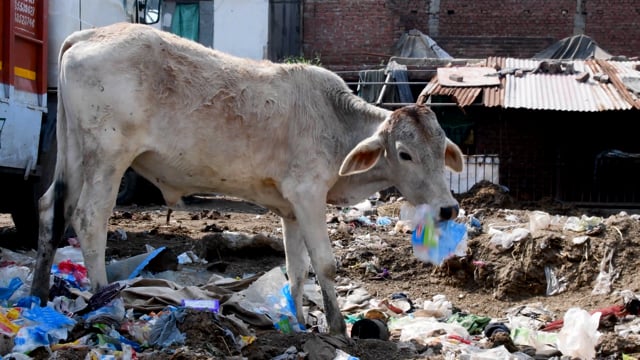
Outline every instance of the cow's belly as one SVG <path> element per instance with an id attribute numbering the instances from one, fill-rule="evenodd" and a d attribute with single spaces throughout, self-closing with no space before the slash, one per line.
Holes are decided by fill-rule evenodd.
<path id="1" fill-rule="evenodd" d="M 271 176 L 257 172 L 255 167 L 244 167 L 247 171 L 239 171 L 231 164 L 223 164 L 215 168 L 207 164 L 193 164 L 186 161 L 178 162 L 150 153 L 145 153 L 137 158 L 132 165 L 137 172 L 150 181 L 160 189 L 169 205 L 178 203 L 183 196 L 201 193 L 218 193 L 238 197 L 265 207 L 286 218 L 293 218 L 292 206 L 283 196 L 279 188 L 279 182 Z"/>

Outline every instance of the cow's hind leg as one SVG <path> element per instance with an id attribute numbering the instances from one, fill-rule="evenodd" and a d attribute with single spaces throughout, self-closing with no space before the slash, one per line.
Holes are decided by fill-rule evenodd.
<path id="1" fill-rule="evenodd" d="M 50 281 L 50 274 L 55 252 L 62 238 L 63 233 L 66 227 L 66 222 L 64 214 L 65 183 L 58 181 L 52 184 L 39 201 L 39 209 L 40 213 L 39 224 L 39 241 L 38 250 L 31 288 L 31 294 L 39 298 L 43 307 L 47 303 L 49 295 Z"/>
<path id="2" fill-rule="evenodd" d="M 120 178 L 126 169 L 115 171 L 111 168 L 98 168 L 85 176 L 71 224 L 76 232 L 79 240 L 92 289 L 97 290 L 108 285 L 105 262 L 108 220 L 115 205 Z"/>
<path id="3" fill-rule="evenodd" d="M 287 274 L 289 278 L 290 289 L 294 302 L 297 319 L 300 324 L 306 325 L 302 307 L 303 301 L 304 283 L 308 275 L 310 261 L 298 221 L 282 218 Z"/>

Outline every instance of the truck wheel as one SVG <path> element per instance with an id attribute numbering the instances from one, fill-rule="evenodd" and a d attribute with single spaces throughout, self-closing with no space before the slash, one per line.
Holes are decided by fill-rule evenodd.
<path id="1" fill-rule="evenodd" d="M 139 175 L 133 170 L 130 167 L 125 173 L 121 181 L 116 202 L 117 205 L 127 205 L 131 204 L 134 200 L 136 193 L 136 189 Z"/>
<path id="2" fill-rule="evenodd" d="M 12 191 L 12 200 L 13 205 L 10 212 L 16 229 L 17 235 L 16 244 L 11 244 L 16 248 L 26 248 L 37 249 L 38 241 L 38 227 L 39 217 L 36 194 L 35 188 L 36 184 L 29 181 L 28 182 L 20 181 Z"/>

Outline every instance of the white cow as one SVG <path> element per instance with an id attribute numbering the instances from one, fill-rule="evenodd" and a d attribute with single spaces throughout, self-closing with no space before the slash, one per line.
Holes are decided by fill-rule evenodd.
<path id="1" fill-rule="evenodd" d="M 47 298 L 54 247 L 66 226 L 72 225 L 78 235 L 92 287 L 97 289 L 106 285 L 105 256 L 107 221 L 114 207 L 120 179 L 129 166 L 154 183 L 162 192 L 169 206 L 178 205 L 183 195 L 207 192 L 226 193 L 264 206 L 282 217 L 287 271 L 299 321 L 304 324 L 302 308 L 302 287 L 311 263 L 321 287 L 331 334 L 345 334 L 345 325 L 338 306 L 334 285 L 336 268 L 325 221 L 326 202 L 344 206 L 358 202 L 378 190 L 394 185 L 412 203 L 428 203 L 441 210 L 441 217 L 448 219 L 456 216 L 458 206 L 444 179 L 445 164 L 457 172 L 462 170 L 462 156 L 459 148 L 446 137 L 433 112 L 425 106 L 409 106 L 393 112 L 370 105 L 355 95 L 337 75 L 318 66 L 277 64 L 234 57 L 144 25 L 117 24 L 111 26 L 77 32 L 66 38 L 60 53 L 58 121 L 57 126 L 58 150 L 54 182 L 40 201 L 40 242 L 32 292 L 43 300 Z"/>

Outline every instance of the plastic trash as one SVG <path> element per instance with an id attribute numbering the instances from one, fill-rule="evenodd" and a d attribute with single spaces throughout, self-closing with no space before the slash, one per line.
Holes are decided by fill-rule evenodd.
<path id="1" fill-rule="evenodd" d="M 595 358 L 596 352 L 595 348 L 601 334 L 598 329 L 601 313 L 597 312 L 591 315 L 586 310 L 578 308 L 571 308 L 564 314 L 564 325 L 558 334 L 558 341 L 557 346 L 563 355 L 586 360 Z"/>
<path id="2" fill-rule="evenodd" d="M 403 293 L 392 293 L 391 298 L 390 305 L 402 311 L 400 313 L 411 313 L 415 311 L 414 305 L 412 301 L 407 294 Z"/>
<path id="3" fill-rule="evenodd" d="M 67 338 L 68 332 L 75 324 L 74 320 L 57 312 L 53 309 L 49 307 L 44 307 L 34 306 L 30 308 L 23 309 L 22 316 L 33 324 L 20 328 L 14 340 L 14 344 L 13 351 L 17 352 L 26 353 L 41 346 L 47 346 L 53 343 L 56 343 Z"/>
<path id="4" fill-rule="evenodd" d="M 335 360 L 359 360 L 359 358 L 357 357 L 355 357 L 347 353 L 342 350 L 338 349 L 336 349 L 336 356 L 332 359 Z"/>
<path id="5" fill-rule="evenodd" d="M 601 217 L 593 216 L 589 217 L 583 214 L 580 218 L 574 216 L 568 217 L 563 227 L 563 230 L 570 230 L 576 232 L 583 232 L 589 229 L 597 226 L 603 222 L 603 218 Z"/>
<path id="6" fill-rule="evenodd" d="M 443 319 L 448 318 L 452 313 L 453 304 L 447 299 L 446 295 L 439 294 L 433 296 L 432 300 L 428 300 L 424 301 L 423 305 L 423 309 L 422 313 L 428 316 L 433 317 L 437 319 Z"/>
<path id="7" fill-rule="evenodd" d="M 106 305 L 99 308 L 84 315 L 85 322 L 89 324 L 96 323 L 120 324 L 125 318 L 126 312 L 124 303 L 123 298 L 119 297 L 114 299 Z"/>
<path id="8" fill-rule="evenodd" d="M 0 300 L 7 300 L 12 297 L 12 296 L 16 291 L 19 288 L 24 284 L 20 277 L 13 277 L 10 281 L 7 287 L 0 287 Z"/>
<path id="9" fill-rule="evenodd" d="M 152 328 L 149 337 L 149 345 L 159 346 L 165 348 L 175 344 L 184 344 L 186 337 L 185 333 L 181 333 L 177 327 L 177 322 L 184 322 L 185 311 L 180 309 L 167 312 L 160 316 Z"/>
<path id="10" fill-rule="evenodd" d="M 4 267 L 0 267 L 0 300 L 6 300 L 11 302 L 22 297 L 26 296 L 30 293 L 32 278 L 31 268 L 26 266 L 10 265 Z"/>
<path id="11" fill-rule="evenodd" d="M 182 307 L 191 308 L 201 310 L 206 310 L 218 313 L 220 305 L 219 300 L 215 299 L 184 299 L 180 302 Z"/>
<path id="12" fill-rule="evenodd" d="M 84 258 L 80 247 L 73 246 L 69 245 L 61 248 L 58 248 L 54 257 L 53 263 L 56 264 L 66 260 L 69 260 L 74 263 L 80 264 L 84 264 Z"/>
<path id="13" fill-rule="evenodd" d="M 378 217 L 376 220 L 376 225 L 381 226 L 387 226 L 391 224 L 392 222 L 392 221 L 389 217 L 383 216 L 382 217 Z"/>
<path id="14" fill-rule="evenodd" d="M 9 264 L 18 266 L 22 266 L 33 267 L 35 264 L 36 253 L 33 250 L 29 252 L 16 252 L 6 248 L 0 247 L 0 258 L 3 264 Z"/>
<path id="15" fill-rule="evenodd" d="M 374 225 L 374 224 L 368 216 L 366 216 L 362 215 L 357 218 L 357 221 L 364 226 L 370 226 Z"/>
<path id="16" fill-rule="evenodd" d="M 289 285 L 284 273 L 280 267 L 276 267 L 271 270 L 252 283 L 247 289 L 243 290 L 244 299 L 240 300 L 240 305 L 247 310 L 266 315 L 272 322 L 276 328 L 284 333 L 305 330 L 303 325 L 298 323 L 294 303 L 290 293 Z"/>
<path id="17" fill-rule="evenodd" d="M 304 326 L 298 323 L 297 320 L 294 302 L 290 292 L 289 284 L 287 283 L 282 288 L 279 295 L 275 294 L 269 295 L 267 298 L 267 315 L 272 319 L 275 328 L 285 334 L 289 334 L 295 331 L 305 330 Z"/>
<path id="18" fill-rule="evenodd" d="M 536 352 L 552 351 L 556 349 L 558 338 L 558 333 L 554 332 L 540 331 L 527 327 L 516 327 L 509 333 L 515 345 L 533 346 L 536 350 Z"/>
<path id="19" fill-rule="evenodd" d="M 499 246 L 503 249 L 510 249 L 513 245 L 513 243 L 521 240 L 527 237 L 530 233 L 529 229 L 521 228 L 514 228 L 511 232 L 507 232 L 491 228 L 488 234 L 492 234 L 492 238 L 490 239 L 490 243 L 494 245 Z"/>
<path id="20" fill-rule="evenodd" d="M 464 360 L 493 360 L 497 359 L 512 360 L 525 360 L 534 359 L 534 358 L 522 352 L 517 352 L 511 353 L 506 349 L 504 345 L 499 346 L 491 349 L 483 349 L 478 347 L 470 346 L 462 348 L 462 352 L 457 359 Z"/>
<path id="21" fill-rule="evenodd" d="M 126 259 L 112 262 L 106 266 L 108 282 L 111 282 L 128 279 L 132 279 L 140 275 L 140 274 L 149 263 L 152 260 L 161 253 L 166 250 L 166 247 L 160 247 L 148 253 L 145 253 L 130 257 Z"/>
<path id="22" fill-rule="evenodd" d="M 466 226 L 450 220 L 436 222 L 433 209 L 428 205 L 424 204 L 416 207 L 415 218 L 414 222 L 416 226 L 412 234 L 412 243 L 414 254 L 417 258 L 424 262 L 439 265 L 446 259 L 452 256 L 464 256 L 466 253 Z"/>
<path id="23" fill-rule="evenodd" d="M 480 220 L 473 216 L 470 216 L 469 220 L 470 226 L 471 226 L 475 228 L 481 229 L 482 228 L 482 224 L 481 224 Z"/>
<path id="24" fill-rule="evenodd" d="M 548 296 L 559 294 L 566 290 L 566 281 L 565 277 L 557 278 L 553 270 L 550 266 L 545 266 L 544 270 L 547 283 L 546 294 Z"/>
<path id="25" fill-rule="evenodd" d="M 272 358 L 271 360 L 295 360 L 299 359 L 299 353 L 298 349 L 294 346 L 291 346 L 285 350 L 285 352 L 277 356 Z"/>
<path id="26" fill-rule="evenodd" d="M 592 292 L 593 295 L 605 295 L 610 293 L 613 281 L 617 278 L 619 274 L 619 270 L 616 270 L 613 265 L 612 260 L 614 249 L 609 247 L 605 249 L 605 254 L 602 259 L 600 265 L 600 270 L 595 282 Z"/>
<path id="27" fill-rule="evenodd" d="M 10 337 L 14 335 L 19 331 L 20 327 L 20 326 L 16 324 L 10 319 L 1 312 L 0 313 L 0 334 L 6 335 Z"/>
<path id="28" fill-rule="evenodd" d="M 465 328 L 458 324 L 443 323 L 431 317 L 420 317 L 407 316 L 400 318 L 390 318 L 388 325 L 390 333 L 400 330 L 399 342 L 404 342 L 414 340 L 422 344 L 426 344 L 430 343 L 432 338 L 445 335 L 455 335 L 465 340 L 469 340 L 469 333 Z"/>
<path id="29" fill-rule="evenodd" d="M 551 222 L 551 216 L 546 212 L 536 210 L 531 212 L 529 218 L 530 230 L 532 233 L 549 227 Z"/>
<path id="30" fill-rule="evenodd" d="M 57 264 L 54 264 L 51 271 L 54 275 L 63 279 L 67 282 L 72 286 L 79 289 L 84 290 L 89 289 L 90 281 L 87 276 L 87 269 L 81 264 L 75 263 L 70 260 L 65 260 Z"/>

